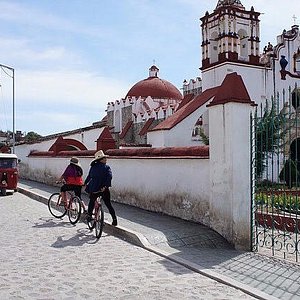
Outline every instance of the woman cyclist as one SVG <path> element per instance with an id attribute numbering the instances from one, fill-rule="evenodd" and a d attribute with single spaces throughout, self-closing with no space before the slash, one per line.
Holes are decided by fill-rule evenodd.
<path id="1" fill-rule="evenodd" d="M 61 193 L 64 203 L 66 203 L 66 191 L 74 191 L 75 195 L 79 197 L 80 199 L 81 195 L 81 190 L 83 183 L 82 174 L 83 176 L 83 171 L 79 163 L 79 159 L 76 157 L 72 157 L 70 160 L 70 164 L 69 164 L 60 178 L 60 181 L 64 181 L 65 183 L 61 188 Z"/>

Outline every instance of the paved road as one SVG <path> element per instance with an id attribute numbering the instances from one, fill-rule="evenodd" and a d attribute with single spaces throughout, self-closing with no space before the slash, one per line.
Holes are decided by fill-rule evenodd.
<path id="1" fill-rule="evenodd" d="M 104 233 L 100 240 L 96 241 L 93 235 L 82 222 L 74 227 L 68 223 L 66 218 L 62 220 L 54 219 L 50 216 L 46 206 L 19 193 L 0 198 L 0 224 L 1 228 L 0 239 L 0 299 L 116 299 L 225 299 L 255 299 L 241 291 L 215 281 L 192 271 L 182 266 L 139 247 L 135 246 L 113 236 Z"/>

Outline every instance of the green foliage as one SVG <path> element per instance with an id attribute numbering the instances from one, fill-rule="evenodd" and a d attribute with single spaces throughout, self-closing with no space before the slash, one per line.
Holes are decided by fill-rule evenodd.
<path id="1" fill-rule="evenodd" d="M 199 133 L 200 136 L 202 141 L 205 145 L 209 145 L 209 138 L 204 132 L 203 128 L 201 126 Z"/>
<path id="2" fill-rule="evenodd" d="M 293 195 L 288 193 L 288 192 L 269 194 L 264 192 L 260 192 L 255 195 L 255 205 L 260 206 L 268 208 L 275 208 L 284 212 L 287 212 L 299 214 L 300 213 L 300 209 L 299 196 Z"/>
<path id="3" fill-rule="evenodd" d="M 266 166 L 265 163 L 269 152 L 274 152 L 280 147 L 282 135 L 281 134 L 281 130 L 284 119 L 282 115 L 277 112 L 276 102 L 272 100 L 270 108 L 268 102 L 266 103 L 262 117 L 255 117 L 256 138 L 255 138 L 257 150 L 255 159 L 256 175 L 260 179 Z"/>
<path id="4" fill-rule="evenodd" d="M 30 132 L 29 132 L 25 135 L 24 140 L 26 142 L 32 142 L 38 140 L 41 136 L 42 138 L 42 136 L 32 131 Z"/>
<path id="5" fill-rule="evenodd" d="M 265 192 L 269 190 L 274 190 L 278 191 L 279 190 L 283 190 L 287 189 L 287 186 L 281 183 L 273 182 L 269 180 L 266 179 L 261 181 L 256 185 L 256 190 L 259 192 Z"/>

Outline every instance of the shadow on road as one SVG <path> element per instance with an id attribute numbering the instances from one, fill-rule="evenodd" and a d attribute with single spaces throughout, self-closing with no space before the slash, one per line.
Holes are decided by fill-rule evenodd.
<path id="1" fill-rule="evenodd" d="M 79 229 L 76 235 L 64 239 L 65 235 L 59 236 L 58 236 L 56 241 L 50 246 L 56 248 L 73 247 L 82 246 L 87 243 L 90 244 L 95 244 L 100 241 L 104 238 L 108 236 L 107 234 L 103 234 L 101 238 L 100 239 L 96 239 L 93 233 L 93 232 L 88 229 Z"/>
<path id="2" fill-rule="evenodd" d="M 69 223 L 71 222 L 64 221 L 61 219 L 54 218 L 50 217 L 41 217 L 40 219 L 39 217 L 39 222 L 35 222 L 33 226 L 33 227 L 37 228 L 41 228 L 58 227 L 73 227 L 75 226 Z"/>

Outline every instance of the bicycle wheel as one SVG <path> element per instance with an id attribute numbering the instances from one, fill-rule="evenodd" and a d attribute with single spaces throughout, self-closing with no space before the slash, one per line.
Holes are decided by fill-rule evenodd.
<path id="1" fill-rule="evenodd" d="M 77 223 L 80 218 L 81 214 L 81 201 L 78 196 L 73 196 L 70 201 L 68 206 L 68 210 L 67 210 L 70 223 L 73 224 L 73 225 Z"/>
<path id="2" fill-rule="evenodd" d="M 48 207 L 50 212 L 54 217 L 58 218 L 62 218 L 67 212 L 67 211 L 61 197 L 60 193 L 53 193 L 49 198 L 48 203 Z"/>
<path id="3" fill-rule="evenodd" d="M 97 239 L 99 239 L 101 236 L 103 230 L 104 224 L 104 213 L 102 205 L 99 205 L 97 210 L 95 214 L 95 234 Z"/>

